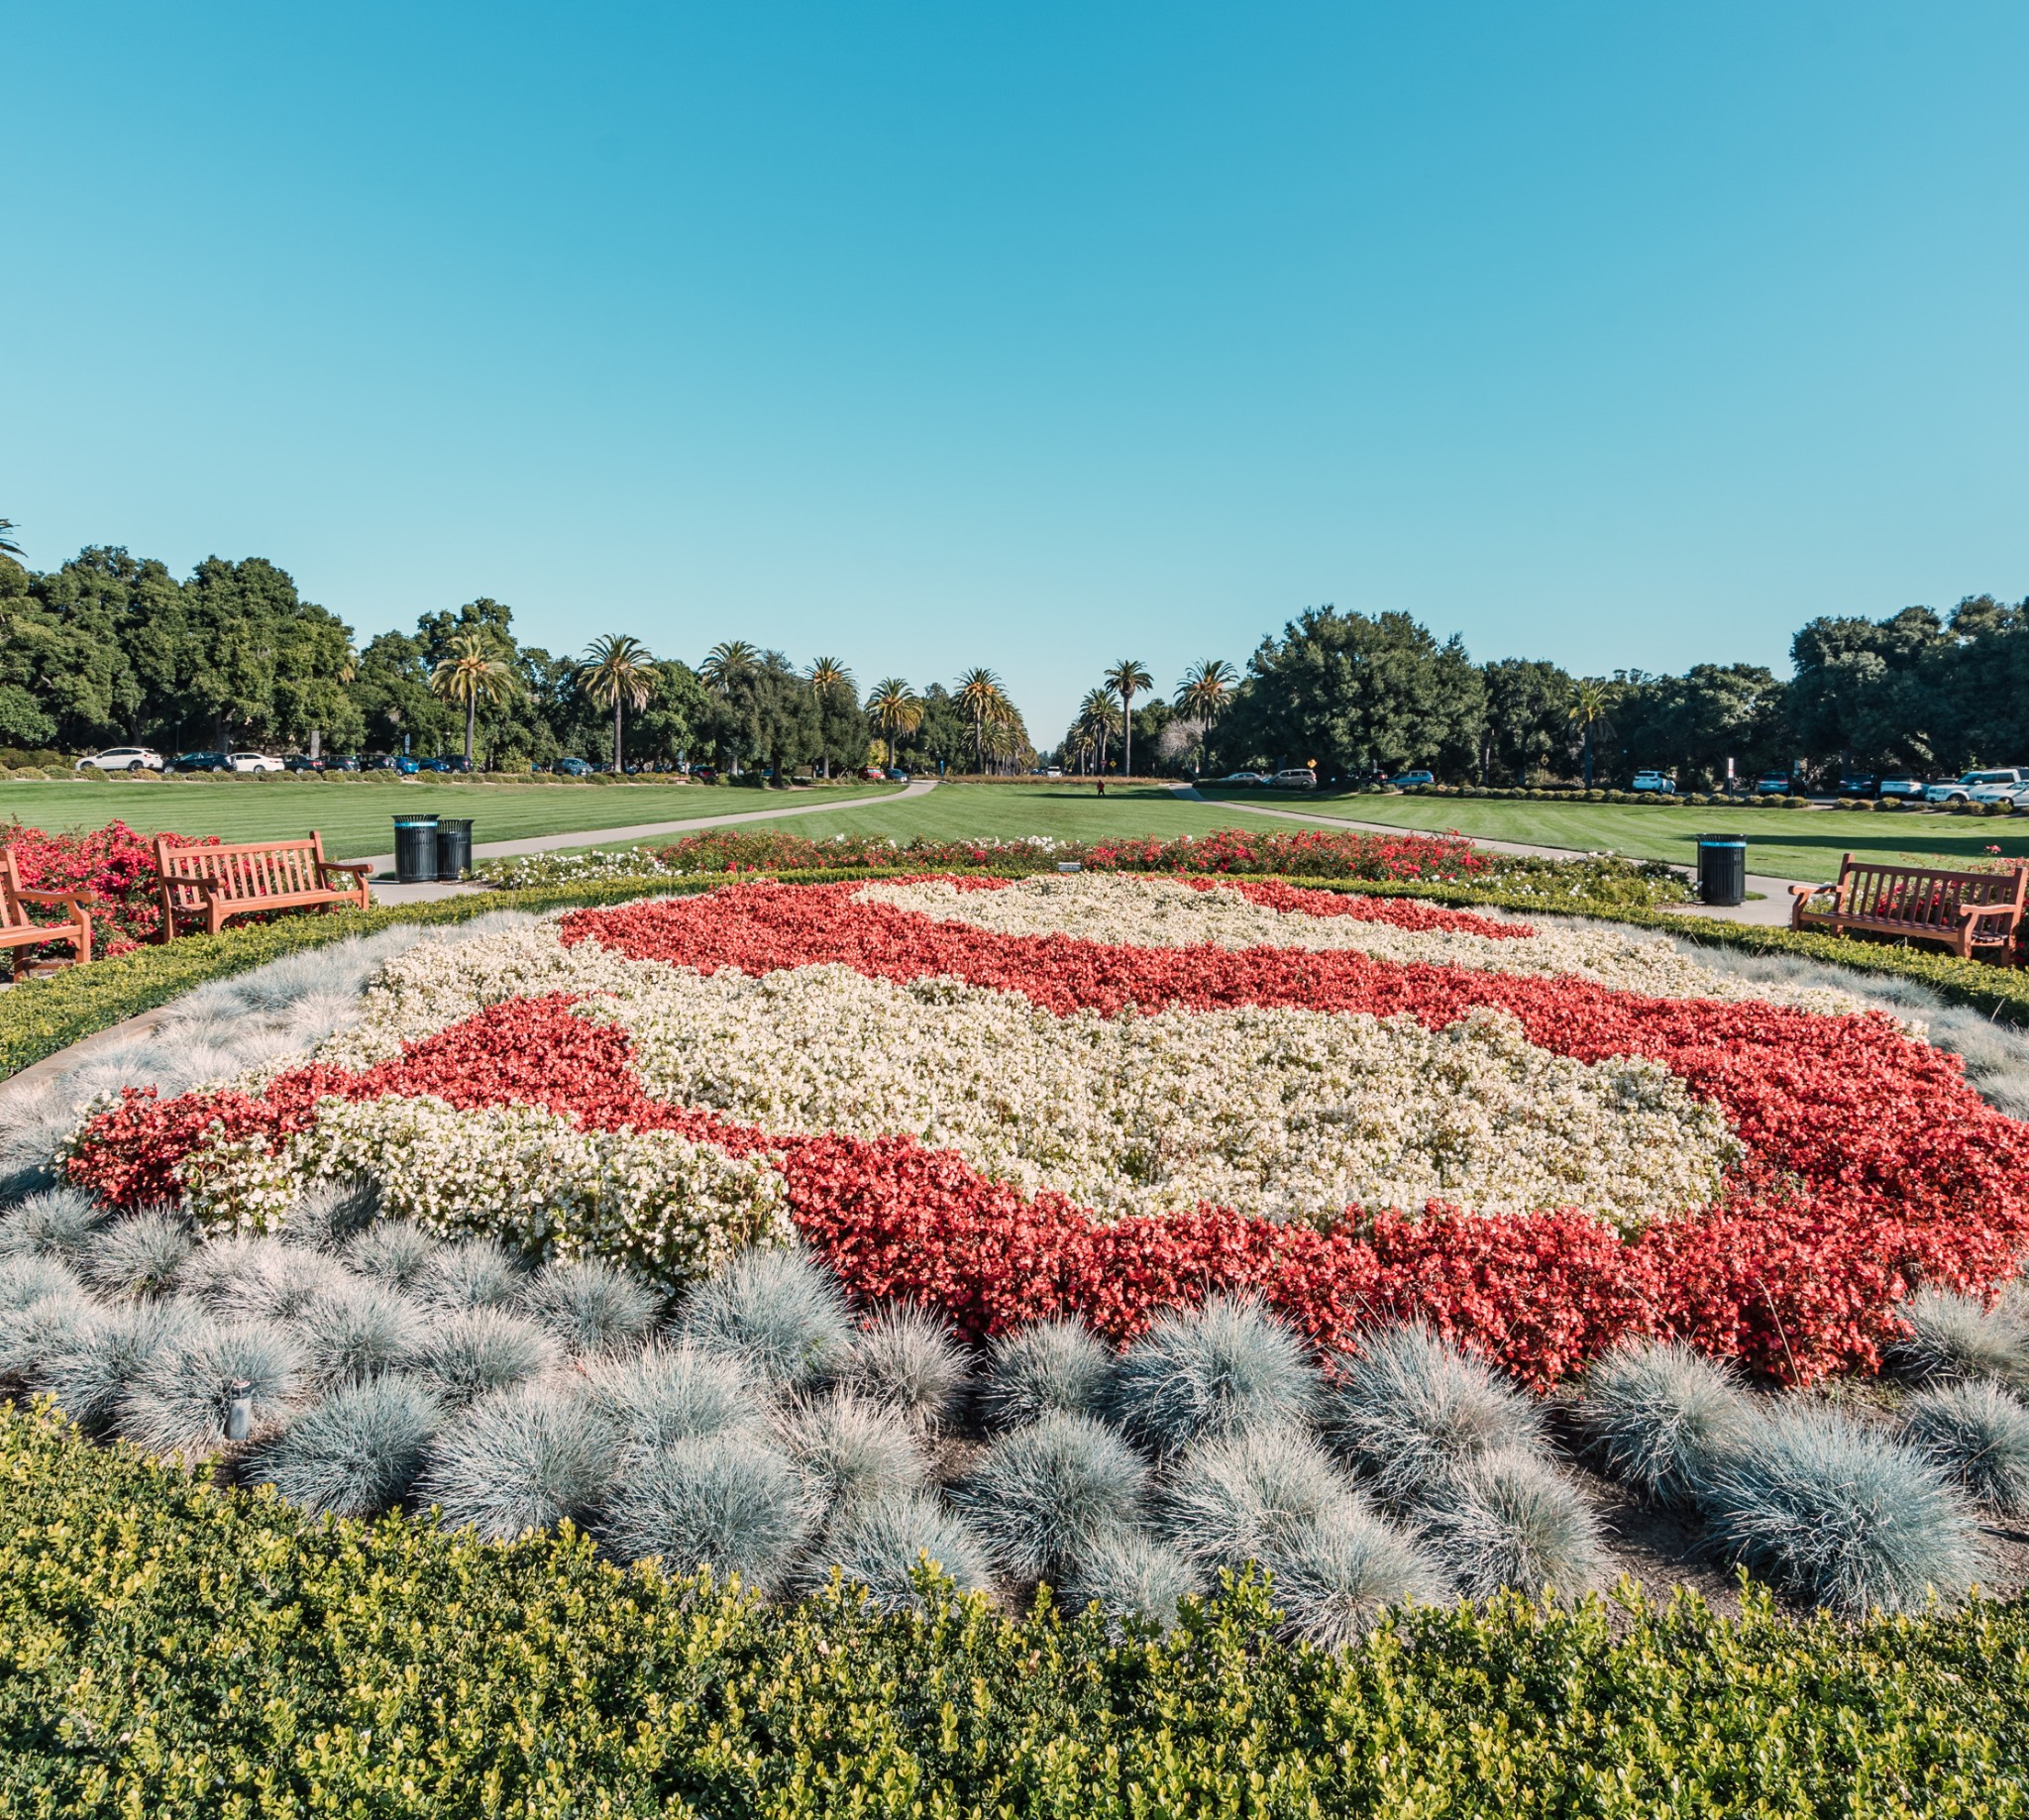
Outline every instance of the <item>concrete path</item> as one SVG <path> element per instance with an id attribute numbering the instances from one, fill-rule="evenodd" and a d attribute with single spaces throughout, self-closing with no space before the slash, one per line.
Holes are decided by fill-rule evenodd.
<path id="1" fill-rule="evenodd" d="M 1749 874 L 1746 889 L 1762 896 L 1737 907 L 1717 907 L 1701 905 L 1657 906 L 1660 910 L 1766 926 L 1788 926 L 1791 905 L 1788 880 Z M 1315 811 L 1282 808 L 1219 799 L 1216 805 L 1248 813 L 1312 823 L 1327 823 L 1360 831 L 1389 834 L 1428 832 L 1395 824 L 1361 821 Z M 1511 842 L 1471 835 L 1465 837 L 1472 845 L 1492 851 L 1522 856 L 1560 859 L 1585 856 L 1585 851 Z M 1177 796 L 1201 803 L 1212 803 L 1194 787 L 1182 785 L 1172 787 Z M 1689 868 L 1679 867 L 1674 869 L 1689 877 Z"/>
<path id="2" fill-rule="evenodd" d="M 508 841 L 474 843 L 474 859 L 503 858 L 591 845 L 624 845 L 661 836 L 866 805 L 895 803 L 926 796 L 937 786 L 935 779 L 915 780 L 894 795 L 804 803 L 610 828 L 570 830 Z M 401 884 L 376 877 L 371 886 L 375 903 L 398 904 L 447 898 L 475 888 L 470 884 L 442 883 Z M 368 858 L 376 874 L 393 872 L 394 857 L 391 853 Z"/>

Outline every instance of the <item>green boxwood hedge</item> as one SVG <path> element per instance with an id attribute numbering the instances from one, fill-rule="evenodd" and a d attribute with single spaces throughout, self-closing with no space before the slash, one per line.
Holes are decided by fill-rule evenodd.
<path id="1" fill-rule="evenodd" d="M 711 889 L 728 881 L 721 873 L 681 880 L 625 880 L 505 892 L 477 892 L 429 903 L 278 918 L 274 922 L 186 937 L 26 983 L 0 995 L 0 1081 L 109 1025 L 155 1008 L 210 979 L 245 970 L 300 948 L 400 923 L 459 921 L 499 909 L 540 910 Z M 1484 905 L 1527 913 L 1572 914 L 1617 921 L 1750 952 L 1794 954 L 1866 972 L 1913 979 L 1952 1001 L 2029 1027 L 2029 970 L 2006 969 L 1901 944 L 1744 924 L 1620 902 L 1440 884 L 1304 879 L 1290 881 L 1314 888 L 1418 898 L 1459 906 Z M 773 874 L 786 883 L 835 882 L 895 875 L 875 868 Z"/>
<path id="2" fill-rule="evenodd" d="M 1275 1640 L 1270 1590 L 1247 1581 L 1193 1612 L 1172 1636 L 1110 1640 L 1095 1615 L 1012 1614 L 930 1589 L 926 1615 L 878 1616 L 845 1588 L 769 1610 L 734 1588 L 610 1567 L 575 1533 L 494 1547 L 444 1534 L 430 1520 L 308 1524 L 270 1495 L 218 1491 L 125 1449 L 93 1446 L 52 1414 L 0 1413 L 0 1814 L 269 1816 L 1029 1815 L 1091 1820 L 1166 1815 L 1629 1816 L 1729 1814 L 2007 1817 L 2029 1813 L 2029 1608 L 2018 1602 L 1855 1624 L 1786 1618 L 1753 1590 L 1734 1619 L 1688 1594 L 1659 1609 L 1629 1593 L 1572 1607 L 1519 1600 L 1409 1613 L 1335 1657 Z"/>

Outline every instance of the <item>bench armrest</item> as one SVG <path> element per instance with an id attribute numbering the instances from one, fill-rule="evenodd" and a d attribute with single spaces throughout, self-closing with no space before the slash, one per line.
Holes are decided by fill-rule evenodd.
<path id="1" fill-rule="evenodd" d="M 325 872 L 333 872 L 350 874 L 363 879 L 373 871 L 372 862 L 347 862 L 319 861 L 320 869 Z"/>
<path id="2" fill-rule="evenodd" d="M 75 891 L 57 892 L 24 889 L 17 890 L 16 896 L 24 903 L 48 906 L 67 905 L 74 909 L 81 909 L 79 893 Z"/>
<path id="3" fill-rule="evenodd" d="M 1792 898 L 1808 899 L 1836 889 L 1832 886 L 1792 884 L 1788 888 Z"/>

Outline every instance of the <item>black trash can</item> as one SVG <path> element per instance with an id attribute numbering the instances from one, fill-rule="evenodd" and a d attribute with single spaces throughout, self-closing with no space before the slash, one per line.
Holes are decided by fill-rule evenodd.
<path id="1" fill-rule="evenodd" d="M 437 823 L 436 857 L 437 863 L 436 878 L 441 881 L 459 881 L 472 867 L 472 818 L 440 818 Z"/>
<path id="2" fill-rule="evenodd" d="M 394 817 L 397 881 L 403 884 L 435 882 L 438 876 L 438 815 L 410 815 Z"/>
<path id="3" fill-rule="evenodd" d="M 1745 837 L 1726 835 L 1700 835 L 1697 840 L 1699 894 L 1703 903 L 1713 906 L 1734 907 L 1744 904 L 1746 892 Z"/>

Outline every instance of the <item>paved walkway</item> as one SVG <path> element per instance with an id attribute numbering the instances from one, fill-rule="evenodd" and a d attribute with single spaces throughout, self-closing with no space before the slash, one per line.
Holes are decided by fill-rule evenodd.
<path id="1" fill-rule="evenodd" d="M 936 779 L 915 780 L 894 795 L 803 803 L 653 823 L 607 828 L 570 830 L 508 841 L 474 843 L 474 859 L 503 858 L 595 844 L 623 845 L 662 836 L 878 803 L 895 803 L 925 796 L 936 787 Z M 472 889 L 472 884 L 424 883 L 405 885 L 375 877 L 371 888 L 375 901 L 386 905 L 447 898 Z M 391 853 L 368 858 L 376 874 L 393 872 L 394 857 Z"/>
<path id="2" fill-rule="evenodd" d="M 1766 926 L 1788 926 L 1791 904 L 1788 880 L 1749 874 L 1746 889 L 1762 895 L 1737 907 L 1715 907 L 1702 905 L 1658 906 L 1661 910 Z M 1247 813 L 1386 834 L 1429 831 L 1388 824 L 1356 820 L 1310 810 L 1289 809 L 1219 799 L 1218 806 Z M 1560 859 L 1585 856 L 1585 851 L 1503 841 L 1474 835 L 1465 837 L 1476 847 L 1522 856 Z M 1193 786 L 1173 786 L 1176 795 L 1197 802 L 1212 803 Z M 1678 871 L 1689 877 L 1689 868 L 1677 867 Z"/>

